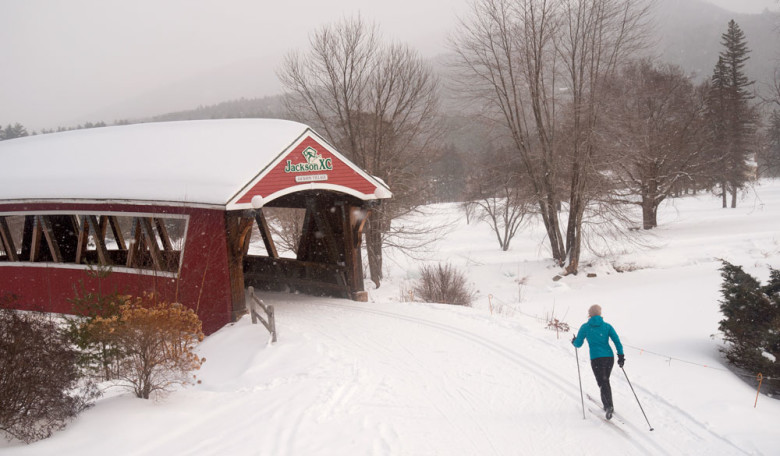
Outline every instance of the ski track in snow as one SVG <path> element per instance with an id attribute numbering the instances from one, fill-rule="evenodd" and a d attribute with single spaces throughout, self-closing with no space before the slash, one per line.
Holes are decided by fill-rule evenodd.
<path id="1" fill-rule="evenodd" d="M 580 399 L 578 385 L 563 379 L 561 374 L 553 371 L 543 364 L 480 333 L 475 333 L 441 322 L 376 308 L 368 308 L 349 302 L 328 301 L 306 304 L 315 307 L 336 309 L 378 316 L 425 327 L 480 348 L 496 357 L 495 366 L 508 362 L 533 376 L 536 390 L 543 388 L 556 390 L 565 399 L 549 405 L 562 414 L 573 414 L 576 409 L 572 409 L 571 404 L 579 405 Z M 602 422 L 602 412 L 589 410 L 591 419 L 595 418 L 619 439 L 629 454 L 675 454 L 674 440 L 664 442 L 670 434 L 679 435 L 685 438 L 696 436 L 701 455 L 722 454 L 747 454 L 734 445 L 711 432 L 693 418 L 655 395 L 654 400 L 663 402 L 655 405 L 654 410 L 664 411 L 657 415 L 654 434 L 649 434 L 649 428 L 628 421 L 621 415 L 626 424 L 618 427 Z M 465 416 L 481 407 L 480 400 L 464 390 L 453 386 L 445 374 L 441 388 L 445 389 L 448 404 L 438 404 L 433 397 L 428 403 L 445 418 L 458 434 L 468 436 L 465 443 L 470 448 L 462 454 L 515 454 L 510 449 L 497 447 L 494 442 L 493 430 L 487 428 L 477 420 L 452 420 L 453 416 Z M 416 357 L 413 352 L 421 350 L 417 341 L 411 341 L 410 346 L 390 347 L 373 335 L 369 337 L 348 336 L 347 340 L 360 346 L 360 352 L 373 351 L 387 361 L 398 361 L 405 357 L 400 369 L 411 372 L 417 369 L 425 369 L 424 360 Z M 534 435 L 539 450 L 550 450 L 549 446 L 563 438 L 554 431 L 565 432 L 561 425 L 550 418 L 540 429 L 548 430 Z M 343 407 L 344 392 L 348 391 L 351 397 L 364 385 L 355 384 L 361 381 L 355 377 L 349 385 L 345 385 L 325 408 L 336 412 Z M 517 331 L 516 336 L 532 344 L 539 341 Z M 623 397 L 624 409 L 636 403 L 633 397 Z M 324 330 L 317 336 L 328 339 L 328 332 L 335 329 L 323 324 Z M 322 325 L 322 315 L 318 315 L 311 323 Z M 647 393 L 640 387 L 634 386 L 647 397 Z M 583 369 L 583 375 L 590 375 L 589 369 Z M 613 372 L 613 383 L 615 383 L 618 372 Z M 534 398 L 524 397 L 529 402 L 534 402 Z M 519 406 L 530 406 L 526 401 Z M 400 348 L 404 353 L 399 353 L 395 348 Z M 549 398 L 549 392 L 541 395 Z M 522 441 L 522 445 L 529 445 L 527 441 Z"/>
<path id="2" fill-rule="evenodd" d="M 769 266 L 780 262 L 780 179 L 763 183 L 761 205 L 725 211 L 709 196 L 678 199 L 680 211 L 664 204 L 660 224 L 646 249 L 618 243 L 614 256 L 594 259 L 588 270 L 599 274 L 595 280 L 581 275 L 550 282 L 557 272 L 540 248 L 544 233 L 539 224 L 529 226 L 509 252 L 497 252 L 493 234 L 482 224 L 466 224 L 453 204 L 436 205 L 420 222 L 453 220 L 453 232 L 441 236 L 432 261 L 449 261 L 465 270 L 478 295 L 473 308 L 397 301 L 396 289 L 406 290 L 419 275 L 420 262 L 396 258 L 381 290 L 369 290 L 370 303 L 279 293 L 262 293 L 263 300 L 276 307 L 279 342 L 270 346 L 262 325 L 252 326 L 246 317 L 208 337 L 198 349 L 208 360 L 198 374 L 203 384 L 177 390 L 159 402 L 137 400 L 127 393 L 113 391 L 51 438 L 31 444 L 0 442 L 2 456 L 124 455 L 267 455 L 271 456 L 364 455 L 705 455 L 776 454 L 780 440 L 777 431 L 778 402 L 762 395 L 754 409 L 755 389 L 728 372 L 718 349 L 720 342 L 710 336 L 719 324 L 719 258 L 727 259 L 766 281 Z M 587 402 L 584 418 L 570 333 L 558 340 L 538 315 L 558 315 L 564 322 L 581 324 L 591 303 L 604 304 L 610 321 L 615 323 L 629 353 L 627 372 L 654 431 L 650 430 L 620 369 L 615 367 L 611 379 L 618 421 L 606 422 L 598 398 Z M 578 354 L 584 393 L 599 397 L 585 349 Z"/>

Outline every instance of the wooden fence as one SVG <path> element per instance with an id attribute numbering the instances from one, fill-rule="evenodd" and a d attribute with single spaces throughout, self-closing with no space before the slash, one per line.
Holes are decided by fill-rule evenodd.
<path id="1" fill-rule="evenodd" d="M 276 329 L 274 309 L 273 305 L 267 305 L 260 299 L 256 295 L 253 287 L 249 286 L 248 289 L 246 303 L 252 319 L 252 324 L 257 324 L 258 320 L 263 324 L 272 336 L 271 342 L 273 343 L 277 342 L 277 333 Z"/>

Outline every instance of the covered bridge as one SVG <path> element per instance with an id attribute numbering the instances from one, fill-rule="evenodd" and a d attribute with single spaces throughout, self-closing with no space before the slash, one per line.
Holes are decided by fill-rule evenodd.
<path id="1" fill-rule="evenodd" d="M 365 299 L 360 249 L 363 224 L 372 207 L 392 195 L 384 183 L 354 165 L 305 124 L 281 120 L 245 119 L 138 124 L 35 136 L 0 142 L 0 302 L 22 309 L 69 313 L 76 290 L 137 294 L 154 291 L 161 299 L 180 302 L 196 310 L 209 334 L 244 313 L 244 287 L 251 285 L 261 289 L 286 289 L 358 299 Z M 263 208 L 298 208 L 305 211 L 295 258 L 281 258 Z M 262 253 L 249 252 L 253 232 Z"/>

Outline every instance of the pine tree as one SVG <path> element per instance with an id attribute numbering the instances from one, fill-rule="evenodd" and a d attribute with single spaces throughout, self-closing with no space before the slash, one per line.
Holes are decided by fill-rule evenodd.
<path id="1" fill-rule="evenodd" d="M 748 88 L 755 82 L 748 79 L 744 71 L 745 62 L 749 59 L 749 51 L 744 34 L 735 21 L 731 20 L 721 42 L 724 48 L 713 71 L 708 101 L 712 128 L 712 152 L 717 159 L 718 167 L 715 171 L 715 179 L 721 185 L 723 193 L 723 207 L 727 207 L 727 194 L 731 193 L 731 208 L 736 207 L 736 199 L 738 191 L 745 186 L 751 173 L 748 158 L 752 152 L 753 136 L 756 130 L 757 112 L 749 103 L 753 97 Z"/>
<path id="2" fill-rule="evenodd" d="M 0 140 L 6 140 L 11 139 L 28 136 L 29 134 L 24 126 L 19 123 L 16 123 L 12 125 L 9 124 L 5 129 L 0 130 Z"/>
<path id="3" fill-rule="evenodd" d="M 763 287 L 755 278 L 748 274 L 740 267 L 724 261 L 721 270 L 723 281 L 721 292 L 723 297 L 720 308 L 725 318 L 719 322 L 719 328 L 727 345 L 723 350 L 729 362 L 753 375 L 761 373 L 766 377 L 776 378 L 780 377 L 780 365 L 777 361 L 780 356 L 780 271 L 771 269 L 769 283 Z M 775 390 L 780 390 L 780 384 L 769 386 Z"/>

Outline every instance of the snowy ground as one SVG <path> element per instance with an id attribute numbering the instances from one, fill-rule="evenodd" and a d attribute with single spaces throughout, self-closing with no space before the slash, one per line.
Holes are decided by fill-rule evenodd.
<path id="1" fill-rule="evenodd" d="M 559 271 L 548 262 L 541 230 L 529 227 L 507 252 L 501 252 L 486 224 L 467 224 L 454 205 L 435 205 L 425 220 L 451 220 L 453 228 L 438 241 L 428 261 L 446 260 L 465 271 L 479 295 L 473 308 L 402 301 L 418 273 L 419 263 L 397 255 L 387 258 L 387 280 L 370 294 L 369 303 L 282 294 L 263 295 L 265 301 L 276 306 L 280 342 L 269 346 L 267 333 L 246 318 L 206 339 L 199 350 L 208 359 L 199 374 L 202 384 L 172 393 L 161 401 L 143 401 L 113 390 L 66 428 L 49 439 L 31 445 L 0 443 L 2 455 L 205 455 L 535 455 L 540 454 L 591 455 L 675 454 L 684 455 L 778 454 L 780 446 L 780 401 L 762 395 L 754 409 L 756 390 L 727 370 L 718 352 L 719 257 L 741 265 L 763 281 L 768 277 L 767 265 L 780 266 L 780 181 L 764 181 L 732 210 L 720 209 L 720 199 L 707 195 L 676 200 L 662 207 L 658 229 L 642 241 L 646 247 L 615 240 L 610 256 L 584 258 L 582 274 L 552 281 Z M 603 306 L 605 320 L 614 324 L 626 347 L 626 370 L 654 430 L 650 430 L 620 369 L 611 375 L 617 415 L 613 423 L 604 422 L 598 405 L 586 398 L 583 418 L 574 348 L 568 343 L 572 333 L 560 334 L 546 329 L 545 318 L 555 315 L 577 329 L 586 319 L 586 309 L 595 302 Z M 584 349 L 578 355 L 585 394 L 599 397 Z"/>

